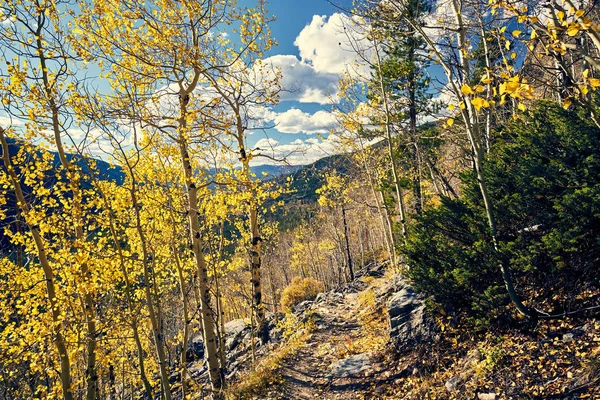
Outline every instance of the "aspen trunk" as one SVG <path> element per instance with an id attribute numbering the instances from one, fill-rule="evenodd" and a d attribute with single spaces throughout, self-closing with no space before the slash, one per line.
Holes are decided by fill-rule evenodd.
<path id="1" fill-rule="evenodd" d="M 350 276 L 350 280 L 353 281 L 354 279 L 354 275 L 353 266 L 350 248 L 349 241 L 348 228 L 346 214 L 346 210 L 344 206 L 341 207 L 341 208 L 343 220 L 344 232 L 344 236 L 346 248 L 347 256 L 348 263 L 347 263 Z"/>
<path id="2" fill-rule="evenodd" d="M 495 211 L 491 197 L 488 192 L 486 183 L 482 168 L 484 156 L 481 140 L 481 135 L 479 123 L 476 113 L 470 101 L 465 101 L 466 105 L 465 110 L 461 110 L 473 151 L 475 154 L 474 161 L 477 177 L 481 192 L 491 233 L 493 245 L 496 252 L 500 254 L 497 244 L 497 229 L 495 217 Z M 463 18 L 459 0 L 453 0 L 452 3 L 456 23 L 458 27 L 456 35 L 459 52 L 459 60 L 462 70 L 465 75 L 465 81 L 468 81 L 470 68 L 469 63 L 466 57 L 467 50 L 466 27 Z M 523 304 L 514 287 L 510 270 L 506 260 L 501 260 L 499 265 L 509 297 L 520 313 L 528 317 L 532 317 L 532 312 Z M 446 72 L 451 70 L 445 68 Z M 449 75 L 449 80 L 453 77 Z"/>
<path id="3" fill-rule="evenodd" d="M 52 340 L 57 350 L 60 361 L 60 376 L 63 398 L 65 400 L 73 400 L 73 396 L 71 388 L 71 371 L 70 362 L 66 346 L 66 342 L 62 332 L 62 322 L 61 317 L 62 307 L 57 298 L 54 280 L 54 272 L 47 259 L 44 241 L 38 227 L 29 223 L 28 218 L 30 211 L 29 207 L 21 187 L 19 179 L 16 173 L 10 157 L 9 146 L 6 137 L 6 131 L 0 126 L 0 139 L 3 152 L 2 156 L 4 164 L 11 181 L 16 196 L 17 202 L 23 215 L 25 222 L 29 227 L 33 238 L 45 279 L 46 290 L 52 318 L 53 326 L 52 328 L 53 336 Z"/>
<path id="4" fill-rule="evenodd" d="M 180 134 L 179 141 L 181 163 L 185 178 L 185 183 L 189 210 L 188 213 L 190 236 L 197 270 L 198 286 L 200 298 L 200 310 L 208 368 L 209 377 L 213 391 L 213 398 L 218 399 L 222 399 L 222 393 L 223 379 L 221 375 L 221 369 L 219 365 L 219 359 L 215 334 L 215 325 L 210 306 L 210 294 L 208 286 L 208 274 L 206 262 L 204 258 L 200 229 L 198 206 L 198 196 L 188 149 L 187 141 L 183 134 Z"/>
<path id="5" fill-rule="evenodd" d="M 75 172 L 72 165 L 68 160 L 62 142 L 59 115 L 59 107 L 55 100 L 53 88 L 54 84 L 50 82 L 49 72 L 46 63 L 45 50 L 43 46 L 42 31 L 44 24 L 40 23 L 37 28 L 36 43 L 42 76 L 43 87 L 51 113 L 52 129 L 60 161 L 66 171 L 73 197 L 75 236 L 77 241 L 85 241 L 81 211 L 82 196 L 79 179 L 75 178 Z M 96 394 L 98 387 L 98 377 L 96 369 L 96 321 L 94 300 L 92 294 L 86 291 L 83 295 L 84 301 L 84 315 L 87 330 L 86 341 L 86 370 L 85 374 L 87 383 L 86 400 L 96 400 Z M 90 272 L 87 263 L 82 263 L 80 269 L 85 280 L 90 278 Z"/>
<path id="6" fill-rule="evenodd" d="M 186 288 L 184 272 L 178 254 L 175 244 L 174 239 L 176 236 L 174 221 L 172 218 L 173 230 L 173 235 L 171 245 L 177 271 L 181 295 L 183 309 L 184 323 L 184 333 L 182 345 L 183 349 L 180 360 L 181 364 L 181 371 L 182 399 L 186 399 L 188 370 L 187 367 L 187 352 L 190 333 L 189 331 L 190 321 Z"/>
<path id="7" fill-rule="evenodd" d="M 171 395 L 169 379 L 169 375 L 167 369 L 165 353 L 165 345 L 164 336 L 161 329 L 161 319 L 159 314 L 155 308 L 151 287 L 155 286 L 151 281 L 151 275 L 149 263 L 151 257 L 149 251 L 146 237 L 142 227 L 140 211 L 141 207 L 137 199 L 135 179 L 132 174 L 131 178 L 132 182 L 130 190 L 131 201 L 136 221 L 136 228 L 142 247 L 142 261 L 144 280 L 144 292 L 152 328 L 160 371 L 161 382 L 164 394 L 166 400 L 171 400 Z"/>
<path id="8" fill-rule="evenodd" d="M 135 310 L 132 291 L 129 276 L 125 262 L 125 257 L 119 241 L 115 225 L 114 217 L 112 213 L 112 209 L 104 192 L 99 190 L 105 208 L 108 212 L 109 218 L 109 225 L 114 244 L 117 251 L 121 271 L 125 281 L 125 295 L 126 295 L 128 311 L 132 320 L 131 324 L 134 341 L 136 346 L 136 350 L 140 375 L 146 394 L 150 400 L 153 398 L 153 390 L 146 375 L 144 358 L 145 357 L 138 329 L 138 318 Z"/>
<path id="9" fill-rule="evenodd" d="M 377 67 L 379 78 L 379 84 L 382 98 L 384 103 L 385 123 L 384 125 L 388 148 L 388 152 L 390 159 L 393 181 L 396 193 L 398 203 L 398 212 L 400 220 L 403 238 L 403 243 L 406 244 L 407 238 L 407 233 L 404 198 L 402 189 L 400 186 L 396 162 L 395 161 L 393 147 L 390 116 L 390 110 L 386 91 L 383 80 L 383 74 L 381 66 L 381 60 L 378 47 L 376 43 L 375 48 L 375 52 L 377 59 Z"/>

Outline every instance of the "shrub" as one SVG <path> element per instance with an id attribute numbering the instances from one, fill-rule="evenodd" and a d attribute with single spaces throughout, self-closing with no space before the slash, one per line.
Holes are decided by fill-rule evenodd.
<path id="1" fill-rule="evenodd" d="M 281 306 L 286 311 L 290 311 L 295 306 L 306 300 L 313 300 L 318 294 L 324 290 L 324 287 L 322 283 L 312 278 L 305 278 L 295 277 L 292 281 L 292 283 L 283 290 L 281 298 Z"/>
<path id="2" fill-rule="evenodd" d="M 529 305 L 553 296 L 552 291 L 559 288 L 561 293 L 577 294 L 584 288 L 573 285 L 598 285 L 598 275 L 595 266 L 600 255 L 600 129 L 590 122 L 585 110 L 565 110 L 559 105 L 540 101 L 528 112 L 511 121 L 498 136 L 484 163 L 484 172 L 490 194 L 494 202 L 497 222 L 499 252 L 494 249 L 477 180 L 470 170 L 462 175 L 462 196 L 458 200 L 444 199 L 439 207 L 423 213 L 413 229 L 405 253 L 411 266 L 410 273 L 416 287 L 430 295 L 447 311 L 464 311 L 476 322 L 488 322 L 506 309 L 507 298 L 498 266 L 500 262 L 509 263 L 520 292 L 535 293 L 536 297 Z"/>

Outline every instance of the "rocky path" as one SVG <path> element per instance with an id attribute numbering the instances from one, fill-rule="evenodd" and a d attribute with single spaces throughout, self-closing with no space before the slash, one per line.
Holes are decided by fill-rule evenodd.
<path id="1" fill-rule="evenodd" d="M 358 295 L 354 293 L 328 293 L 313 303 L 310 308 L 314 325 L 310 338 L 296 353 L 285 360 L 280 371 L 280 385 L 270 393 L 271 398 L 295 400 L 308 399 L 344 399 L 379 398 L 378 387 L 375 377 L 382 368 L 374 353 L 364 349 L 356 348 L 356 342 L 364 333 L 361 325 L 357 319 L 358 311 Z"/>

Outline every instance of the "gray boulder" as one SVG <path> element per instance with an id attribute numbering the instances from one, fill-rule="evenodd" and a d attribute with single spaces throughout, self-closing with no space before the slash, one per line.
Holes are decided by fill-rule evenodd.
<path id="1" fill-rule="evenodd" d="M 368 353 L 357 354 L 335 362 L 331 364 L 329 378 L 337 378 L 355 376 L 367 370 L 371 367 L 371 353 L 367 352 Z"/>
<path id="2" fill-rule="evenodd" d="M 189 342 L 188 348 L 186 354 L 186 360 L 191 361 L 202 360 L 204 356 L 205 348 L 204 346 L 202 334 L 199 334 L 191 338 Z"/>
<path id="3" fill-rule="evenodd" d="M 313 301 L 307 300 L 304 301 L 293 307 L 293 313 L 296 315 L 298 315 L 303 313 L 307 310 L 313 305 Z"/>
<path id="4" fill-rule="evenodd" d="M 388 312 L 390 331 L 390 339 L 392 343 L 398 350 L 421 343 L 425 343 L 436 340 L 438 336 L 438 332 L 434 321 L 428 314 L 424 303 L 422 297 L 415 293 L 411 286 L 405 286 L 392 296 L 388 302 Z"/>

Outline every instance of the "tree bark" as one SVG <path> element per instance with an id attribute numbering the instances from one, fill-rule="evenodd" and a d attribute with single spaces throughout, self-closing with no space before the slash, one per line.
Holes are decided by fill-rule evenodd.
<path id="1" fill-rule="evenodd" d="M 53 325 L 52 329 L 53 333 L 53 341 L 58 353 L 60 361 L 60 377 L 62 388 L 63 400 L 73 400 L 73 394 L 71 388 L 71 371 L 70 362 L 66 346 L 66 342 L 62 332 L 62 325 L 63 323 L 61 319 L 62 307 L 57 298 L 54 277 L 54 272 L 47 258 L 45 244 L 38 227 L 29 223 L 28 220 L 30 209 L 23 193 L 19 179 L 16 173 L 10 157 L 9 147 L 4 128 L 0 127 L 0 140 L 3 152 L 2 156 L 4 164 L 11 181 L 16 196 L 17 202 L 23 214 L 25 222 L 30 229 L 35 245 L 45 278 L 46 291 L 50 307 Z"/>

